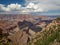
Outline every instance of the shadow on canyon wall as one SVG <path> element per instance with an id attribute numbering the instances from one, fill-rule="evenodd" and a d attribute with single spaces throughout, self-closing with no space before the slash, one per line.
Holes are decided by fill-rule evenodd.
<path id="1" fill-rule="evenodd" d="M 42 30 L 42 28 L 37 26 L 34 24 L 25 20 L 22 22 L 18 22 L 19 28 L 22 29 L 26 27 L 28 27 L 27 31 L 29 31 L 29 29 L 30 29 L 35 32 L 38 32 Z"/>

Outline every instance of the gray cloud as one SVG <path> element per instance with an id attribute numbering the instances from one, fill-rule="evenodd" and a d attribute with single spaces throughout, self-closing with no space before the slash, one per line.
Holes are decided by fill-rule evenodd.
<path id="1" fill-rule="evenodd" d="M 28 12 L 26 13 L 35 12 L 48 12 L 50 10 L 60 10 L 60 0 L 26 0 L 26 5 L 27 6 L 23 7 L 19 4 L 15 3 L 17 4 L 13 4 L 7 5 L 5 8 L 5 5 L 1 4 L 0 5 L 0 13 L 1 11 L 4 12 L 12 12 L 13 11 L 19 13 L 24 13 Z"/>
<path id="2" fill-rule="evenodd" d="M 27 4 L 31 2 L 38 4 L 44 9 L 49 10 L 58 10 L 56 9 L 60 10 L 60 0 L 26 0 L 26 2 Z"/>
<path id="3" fill-rule="evenodd" d="M 21 5 L 16 3 L 17 4 L 11 4 L 5 7 L 3 4 L 0 4 L 0 10 L 5 11 L 19 11 L 21 9 Z"/>
<path id="4" fill-rule="evenodd" d="M 11 12 L 11 11 L 20 12 L 26 12 L 24 13 L 29 12 L 27 13 L 32 12 L 43 12 L 44 11 L 40 5 L 39 7 L 39 4 L 30 3 L 28 4 L 24 7 L 23 7 L 19 4 L 15 3 L 17 4 L 11 4 L 6 6 L 6 7 L 2 4 L 0 4 L 0 11 Z"/>

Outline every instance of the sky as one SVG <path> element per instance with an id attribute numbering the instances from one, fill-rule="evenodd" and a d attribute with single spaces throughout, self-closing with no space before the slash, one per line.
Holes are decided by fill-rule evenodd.
<path id="1" fill-rule="evenodd" d="M 20 13 L 24 14 L 26 13 L 29 14 L 34 14 L 47 15 L 60 15 L 60 0 L 0 0 L 0 14 L 4 13 L 3 14 L 5 13 L 8 14 L 12 13 L 10 14 L 22 14 Z"/>

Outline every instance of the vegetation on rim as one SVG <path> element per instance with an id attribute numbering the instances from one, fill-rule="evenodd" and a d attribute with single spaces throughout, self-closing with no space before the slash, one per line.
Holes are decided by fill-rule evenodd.
<path id="1" fill-rule="evenodd" d="M 53 20 L 53 22 L 47 26 L 44 30 L 36 35 L 35 38 L 34 38 L 27 44 L 30 45 L 60 45 L 60 18 L 55 19 L 57 20 Z"/>

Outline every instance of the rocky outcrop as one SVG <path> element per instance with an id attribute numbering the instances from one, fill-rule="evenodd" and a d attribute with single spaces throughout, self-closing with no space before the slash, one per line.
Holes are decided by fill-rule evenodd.
<path id="1" fill-rule="evenodd" d="M 17 32 L 13 35 L 9 36 L 9 38 L 12 42 L 11 41 L 10 45 L 27 45 L 28 35 L 25 33 L 27 32 L 19 31 Z"/>
<path id="2" fill-rule="evenodd" d="M 2 39 L 0 39 L 0 41 L 3 41 L 2 39 L 4 38 L 4 42 L 1 42 L 1 45 L 7 44 L 7 42 L 8 42 L 8 45 L 27 45 L 27 41 L 28 41 L 28 35 L 26 34 L 27 33 L 19 29 L 18 24 L 15 24 L 11 22 L 4 22 L 4 21 L 3 22 L 0 22 L 0 37 L 2 37 Z M 2 37 L 2 35 L 4 36 Z M 6 43 L 4 43 L 5 41 Z M 8 41 L 6 42 L 6 41 Z M 7 35 L 6 35 L 7 34 Z M 5 40 L 6 39 L 6 40 Z"/>
<path id="3" fill-rule="evenodd" d="M 44 21 L 40 22 L 41 21 L 40 19 L 37 21 L 37 20 L 35 20 L 36 19 L 34 15 L 33 17 L 32 16 L 30 17 L 30 16 L 27 16 L 27 17 L 23 16 L 23 18 L 22 19 L 20 19 L 21 17 L 20 15 L 18 16 L 19 18 L 15 20 L 2 20 L 0 21 L 0 35 L 3 35 L 4 34 L 6 37 L 2 38 L 5 39 L 6 38 L 7 42 L 9 45 L 27 45 L 28 42 L 33 39 L 33 37 L 35 37 L 35 35 L 42 30 L 42 28 L 44 28 L 46 26 L 46 23 L 44 23 Z M 15 17 L 15 16 L 11 15 L 11 17 L 15 17 L 15 18 L 12 19 L 14 19 L 18 17 Z M 4 45 L 5 43 L 4 44 L 1 41 L 2 45 Z M 48 20 L 47 22 L 49 22 Z M 40 18 L 39 16 L 37 18 L 39 17 Z M 9 17 L 7 16 L 7 17 Z M 20 17 L 19 16 L 20 16 Z M 30 18 L 29 17 L 30 17 Z M 31 18 L 32 17 L 32 18 Z M 34 18 L 33 18 L 34 17 Z M 4 18 L 3 18 L 4 19 Z M 7 18 L 6 18 L 7 19 Z M 19 20 L 18 20 L 19 19 Z M 46 22 L 46 21 L 45 21 Z"/>
<path id="4" fill-rule="evenodd" d="M 31 30 L 35 32 L 38 32 L 42 30 L 42 28 L 38 26 L 31 22 L 25 20 L 22 22 L 18 22 L 19 27 L 21 30 L 25 30 L 28 34 L 29 32 L 29 30 Z"/>
<path id="5" fill-rule="evenodd" d="M 52 21 L 53 22 L 48 25 L 47 26 L 47 27 L 42 29 L 42 31 L 37 33 L 37 34 L 33 36 L 32 40 L 27 44 L 30 45 L 60 45 L 60 18 L 59 20 L 57 19 L 56 19 Z"/>

